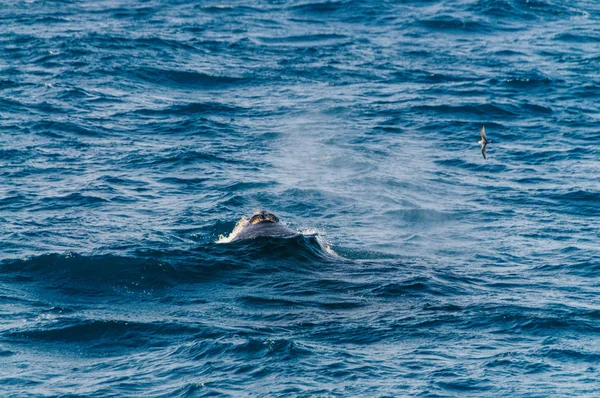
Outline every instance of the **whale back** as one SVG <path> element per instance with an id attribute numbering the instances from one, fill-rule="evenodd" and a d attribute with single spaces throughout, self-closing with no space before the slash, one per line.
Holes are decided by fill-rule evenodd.
<path id="1" fill-rule="evenodd" d="M 233 240 L 249 239 L 259 237 L 283 237 L 296 235 L 296 232 L 295 232 L 286 226 L 280 223 L 266 222 L 260 222 L 262 223 L 250 224 L 248 225 L 241 230 Z"/>

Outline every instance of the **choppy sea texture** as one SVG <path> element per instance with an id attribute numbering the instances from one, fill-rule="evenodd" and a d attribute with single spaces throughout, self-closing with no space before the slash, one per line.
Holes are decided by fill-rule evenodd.
<path id="1" fill-rule="evenodd" d="M 0 390 L 4 396 L 155 396 L 597 396 L 600 392 L 600 237 L 599 233 L 600 5 L 597 1 L 538 0 L 388 1 L 96 1 L 1 1 L 0 16 Z M 217 244 L 220 236 L 228 236 L 239 219 L 264 207 L 302 235 Z M 482 124 L 493 142 L 484 161 L 477 143 Z"/>

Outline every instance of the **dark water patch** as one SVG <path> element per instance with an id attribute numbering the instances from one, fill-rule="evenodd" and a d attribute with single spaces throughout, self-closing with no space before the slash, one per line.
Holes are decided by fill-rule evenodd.
<path id="1" fill-rule="evenodd" d="M 0 90 L 2 90 L 17 87 L 19 86 L 19 83 L 15 81 L 7 79 L 0 79 Z"/>
<path id="2" fill-rule="evenodd" d="M 225 212 L 231 212 L 237 209 L 247 208 L 250 204 L 250 199 L 246 196 L 238 194 L 232 195 L 227 195 L 225 199 L 220 201 L 215 205 L 215 210 L 221 214 Z"/>
<path id="3" fill-rule="evenodd" d="M 404 322 L 389 322 L 385 328 L 378 324 L 369 320 L 362 320 L 351 325 L 346 324 L 342 322 L 332 320 L 318 324 L 311 328 L 311 336 L 319 340 L 324 340 L 329 342 L 329 344 L 336 344 L 354 347 L 365 346 L 386 340 L 406 330 L 401 327 Z"/>
<path id="4" fill-rule="evenodd" d="M 600 353 L 594 352 L 590 352 L 587 350 L 579 350 L 571 349 L 566 347 L 562 348 L 556 348 L 547 348 L 543 349 L 540 353 L 543 357 L 551 359 L 562 363 L 566 362 L 587 363 L 597 364 L 600 359 Z"/>
<path id="5" fill-rule="evenodd" d="M 553 273 L 558 272 L 581 276 L 588 279 L 591 275 L 595 275 L 600 269 L 600 257 L 591 257 L 593 258 L 582 260 L 578 260 L 567 263 L 566 261 L 558 264 L 542 264 L 535 268 L 538 270 Z M 580 254 L 581 249 L 577 248 L 576 250 L 568 250 L 564 249 L 560 251 L 563 254 L 570 254 L 571 251 L 575 252 L 574 255 Z"/>
<path id="6" fill-rule="evenodd" d="M 8 112 L 29 113 L 33 107 L 35 110 L 35 106 L 31 107 L 24 103 L 15 99 L 7 98 L 0 98 L 0 104 L 2 107 L 2 112 L 4 113 Z M 56 108 L 53 110 L 57 110 Z"/>
<path id="7" fill-rule="evenodd" d="M 569 32 L 570 33 L 562 33 L 555 36 L 554 39 L 555 40 L 578 44 L 581 43 L 596 43 L 600 42 L 600 37 L 596 36 L 578 34 Z"/>
<path id="8" fill-rule="evenodd" d="M 344 10 L 352 1 L 321 1 L 319 2 L 308 2 L 303 4 L 292 6 L 292 10 L 296 12 L 310 14 L 316 14 L 331 13 Z"/>
<path id="9" fill-rule="evenodd" d="M 14 356 L 17 353 L 9 350 L 5 350 L 1 348 L 0 349 L 0 357 L 3 358 Z M 0 384 L 3 384 L 3 381 L 0 381 Z"/>
<path id="10" fill-rule="evenodd" d="M 366 307 L 367 303 L 362 301 L 348 300 L 346 301 L 341 301 L 323 302 L 319 303 L 319 307 L 328 311 L 353 311 L 360 308 Z"/>
<path id="11" fill-rule="evenodd" d="M 530 13 L 525 12 L 517 5 L 520 3 L 510 0 L 486 0 L 484 1 L 480 1 L 470 6 L 470 7 L 475 13 L 490 16 L 494 18 L 498 18 L 501 20 L 510 20 L 513 18 L 529 20 L 535 19 L 535 16 Z"/>
<path id="12" fill-rule="evenodd" d="M 530 356 L 525 355 L 521 353 L 511 352 L 506 352 L 496 355 L 485 363 L 485 367 L 493 369 L 500 369 L 506 372 L 513 372 L 517 374 L 522 372 L 526 374 L 536 374 L 543 373 L 555 370 L 555 366 L 544 362 L 543 360 Z"/>
<path id="13" fill-rule="evenodd" d="M 523 52 L 512 49 L 504 49 L 502 50 L 498 50 L 493 53 L 495 56 L 504 57 L 522 57 L 528 55 L 524 53 Z"/>
<path id="14" fill-rule="evenodd" d="M 423 310 L 427 311 L 438 312 L 438 311 L 445 312 L 458 312 L 463 311 L 463 307 L 456 305 L 451 304 L 447 305 L 434 305 L 429 303 L 425 303 L 424 307 L 423 305 Z"/>
<path id="15" fill-rule="evenodd" d="M 436 84 L 467 82 L 473 82 L 478 79 L 476 76 L 463 73 L 459 71 L 438 71 L 440 70 L 431 71 L 416 69 L 410 69 L 406 70 L 396 71 L 392 74 L 395 82 L 412 82 Z"/>
<path id="16" fill-rule="evenodd" d="M 26 25 L 31 25 L 40 24 L 44 25 L 65 24 L 71 22 L 70 18 L 64 13 L 57 12 L 52 15 L 35 15 L 27 16 L 19 15 L 16 20 Z"/>
<path id="17" fill-rule="evenodd" d="M 6 161 L 10 160 L 13 165 L 16 163 L 21 163 L 30 158 L 32 154 L 32 150 L 27 150 L 12 148 L 8 149 L 0 149 L 0 159 Z"/>
<path id="18" fill-rule="evenodd" d="M 37 65 L 42 66 L 46 69 L 59 68 L 63 66 L 63 64 L 59 58 L 61 58 L 56 54 L 49 52 L 49 53 L 41 55 L 31 60 L 32 63 Z M 53 87 L 55 86 L 50 86 Z"/>
<path id="19" fill-rule="evenodd" d="M 79 287 L 97 287 L 98 283 L 111 285 L 126 286 L 132 289 L 142 289 L 169 286 L 172 278 L 176 276 L 176 270 L 166 262 L 106 255 L 92 256 L 84 256 L 73 253 L 66 254 L 47 254 L 26 259 L 10 260 L 3 260 L 0 264 L 0 272 L 8 276 L 18 275 L 35 277 L 39 285 L 57 286 L 62 288 Z"/>
<path id="20" fill-rule="evenodd" d="M 497 333 L 524 334 L 536 336 L 545 336 L 549 334 L 556 336 L 567 336 L 574 333 L 596 333 L 600 328 L 600 324 L 596 325 L 588 320 L 581 319 L 573 314 L 561 310 L 530 308 L 513 305 L 509 305 L 502 308 L 470 308 L 469 311 L 480 310 L 484 310 L 488 316 L 483 316 L 477 320 L 474 319 L 468 323 L 471 327 L 480 328 L 490 328 Z"/>
<path id="21" fill-rule="evenodd" d="M 107 352 L 102 346 L 110 345 L 115 352 L 120 347 L 126 347 L 138 349 L 146 349 L 153 346 L 158 346 L 161 341 L 168 341 L 170 337 L 190 335 L 198 332 L 198 328 L 175 323 L 159 322 L 140 322 L 121 320 L 101 320 L 74 318 L 63 318 L 49 327 L 33 327 L 29 329 L 12 331 L 9 334 L 9 338 L 30 341 L 37 341 L 49 343 L 85 344 L 102 351 Z"/>
<path id="22" fill-rule="evenodd" d="M 193 103 L 169 106 L 169 107 L 161 109 L 139 109 L 134 111 L 136 114 L 148 116 L 162 116 L 166 117 L 174 115 L 190 116 L 196 114 L 215 116 L 213 115 L 228 115 L 233 116 L 245 110 L 242 108 L 231 106 L 222 103 L 210 102 L 206 102 L 204 103 Z"/>
<path id="23" fill-rule="evenodd" d="M 525 113 L 530 114 L 534 114 L 549 115 L 553 113 L 553 112 L 552 108 L 545 106 L 538 105 L 536 104 L 524 103 L 520 105 L 521 109 L 523 109 Z"/>
<path id="24" fill-rule="evenodd" d="M 273 297 L 246 296 L 245 296 L 238 298 L 238 301 L 251 308 L 260 307 L 291 307 L 296 306 L 301 304 L 297 302 L 289 300 L 281 299 Z"/>
<path id="25" fill-rule="evenodd" d="M 0 380 L 0 385 L 3 385 L 7 387 L 14 386 L 20 390 L 24 387 L 29 388 L 33 388 L 37 386 L 42 385 L 43 381 L 33 380 L 21 377 L 2 377 Z"/>
<path id="26" fill-rule="evenodd" d="M 433 279 L 422 277 L 416 277 L 404 281 L 388 283 L 382 285 L 372 290 L 372 293 L 381 297 L 391 297 L 414 296 L 431 295 L 435 296 L 439 295 L 443 296 L 454 295 L 459 295 L 462 290 L 460 287 L 446 285 Z"/>
<path id="27" fill-rule="evenodd" d="M 514 181 L 520 184 L 534 185 L 533 186 L 545 184 L 549 183 L 553 181 L 551 178 L 535 177 L 522 177 L 524 178 L 519 178 Z"/>
<path id="28" fill-rule="evenodd" d="M 429 114 L 436 114 L 440 116 L 447 117 L 448 115 L 457 116 L 473 117 L 474 116 L 480 117 L 484 116 L 488 118 L 492 117 L 503 118 L 508 118 L 517 116 L 520 112 L 512 105 L 495 105 L 491 104 L 471 105 L 448 105 L 443 104 L 439 105 L 422 105 L 414 106 L 412 109 L 417 112 Z"/>
<path id="29" fill-rule="evenodd" d="M 173 135 L 177 134 L 191 136 L 203 134 L 221 134 L 232 130 L 223 129 L 224 125 L 206 117 L 196 117 L 174 118 L 169 116 L 165 117 L 147 116 L 149 117 L 138 116 L 139 120 L 143 119 L 150 120 L 146 125 L 144 131 L 144 135 L 149 135 L 166 134 Z"/>
<path id="30" fill-rule="evenodd" d="M 123 19 L 142 20 L 145 18 L 151 17 L 153 15 L 157 12 L 156 8 L 152 6 L 148 6 L 144 7 L 115 8 L 107 10 L 103 10 L 102 13 L 106 13 L 110 14 L 111 18 L 119 19 Z"/>
<path id="31" fill-rule="evenodd" d="M 60 210 L 69 209 L 75 207 L 98 207 L 110 201 L 100 197 L 88 195 L 84 195 L 79 193 L 75 193 L 64 196 L 42 198 L 41 203 L 42 205 L 35 210 Z"/>
<path id="32" fill-rule="evenodd" d="M 231 181 L 223 184 L 219 184 L 221 191 L 226 192 L 230 195 L 240 192 L 258 192 L 264 190 L 265 188 L 272 187 L 276 184 L 270 182 L 254 181 Z"/>
<path id="33" fill-rule="evenodd" d="M 488 31 L 487 27 L 479 22 L 466 20 L 447 15 L 442 15 L 432 19 L 423 19 L 418 21 L 419 24 L 429 30 L 438 31 L 451 32 L 455 31 L 458 32 L 477 32 L 479 33 Z"/>
<path id="34" fill-rule="evenodd" d="M 170 152 L 163 155 L 155 153 L 148 156 L 143 153 L 138 153 L 128 154 L 121 162 L 128 164 L 134 164 L 138 166 L 165 166 L 176 169 L 183 166 L 198 165 L 209 163 L 222 164 L 222 165 L 239 163 L 242 161 L 222 151 L 219 154 L 218 151 L 203 151 L 192 148 L 183 147 L 170 150 Z"/>
<path id="35" fill-rule="evenodd" d="M 185 186 L 186 187 L 199 186 L 203 186 L 207 182 L 211 180 L 207 178 L 187 178 L 171 177 L 167 177 L 159 180 L 159 182 L 168 184 Z"/>
<path id="36" fill-rule="evenodd" d="M 574 190 L 566 193 L 550 195 L 550 198 L 560 201 L 577 201 L 586 202 L 600 206 L 600 192 L 593 191 L 579 190 Z"/>
<path id="37" fill-rule="evenodd" d="M 262 364 L 261 360 L 284 361 L 297 360 L 312 354 L 312 350 L 300 343 L 287 339 L 274 339 L 257 336 L 248 336 L 247 333 L 240 332 L 235 334 L 227 333 L 205 340 L 201 340 L 191 345 L 182 347 L 173 354 L 198 361 L 222 357 L 238 358 L 245 357 L 244 361 L 230 369 L 237 374 L 242 374 L 250 372 L 254 373 L 259 372 Z M 262 376 L 268 376 L 271 372 L 267 372 Z"/>
<path id="38" fill-rule="evenodd" d="M 460 158 L 453 158 L 440 160 L 436 160 L 435 163 L 445 167 L 456 167 L 468 170 L 479 171 L 485 171 L 495 173 L 506 171 L 509 168 L 506 165 L 497 163 L 491 164 L 487 164 L 484 159 L 480 155 L 482 163 L 471 162 Z M 487 156 L 490 157 L 492 156 L 492 152 L 487 150 Z"/>
<path id="39" fill-rule="evenodd" d="M 380 125 L 374 128 L 373 133 L 377 135 L 377 132 L 381 132 L 385 134 L 402 134 L 406 131 L 402 127 L 393 125 L 393 120 L 390 120 L 390 125 Z"/>
<path id="40" fill-rule="evenodd" d="M 84 136 L 91 136 L 93 137 L 102 135 L 102 130 L 88 127 L 78 123 L 53 121 L 51 120 L 47 120 L 38 122 L 32 125 L 31 129 L 40 134 L 51 133 L 62 135 L 63 134 L 72 134 Z M 61 109 L 55 108 L 47 109 L 44 112 L 55 112 L 59 114 L 65 112 Z"/>
<path id="41" fill-rule="evenodd" d="M 555 208 L 557 211 L 566 212 L 569 214 L 580 215 L 584 215 L 597 211 L 600 209 L 600 192 L 576 189 L 576 190 L 559 193 L 554 193 L 547 195 L 540 195 L 546 197 L 555 203 Z"/>
<path id="42" fill-rule="evenodd" d="M 211 238 L 201 238 L 200 243 L 190 251 L 181 250 L 175 251 L 136 251 L 136 259 L 125 258 L 122 262 L 132 260 L 133 264 L 129 265 L 130 270 L 123 270 L 112 279 L 108 279 L 111 283 L 126 286 L 133 283 L 140 288 L 152 288 L 155 283 L 154 278 L 162 279 L 162 284 L 156 283 L 157 287 L 170 285 L 172 283 L 206 283 L 219 280 L 234 284 L 245 284 L 264 279 L 266 274 L 280 276 L 288 273 L 301 275 L 313 273 L 321 267 L 333 264 L 335 257 L 327 252 L 315 236 L 296 235 L 291 237 L 260 237 L 225 243 L 214 243 L 216 233 L 212 233 Z M 230 233 L 232 224 L 224 223 L 220 229 Z M 150 272 L 146 276 L 146 268 L 150 268 Z"/>
<path id="43" fill-rule="evenodd" d="M 76 102 L 79 100 L 92 104 L 98 105 L 103 104 L 120 104 L 125 102 L 116 96 L 105 93 L 105 92 L 89 90 L 79 87 L 66 86 L 68 87 L 60 87 L 60 91 L 57 93 L 56 98 L 68 102 Z"/>
<path id="44" fill-rule="evenodd" d="M 567 19 L 571 17 L 583 17 L 585 14 L 584 10 L 579 10 L 567 3 L 562 5 L 561 2 L 556 2 L 528 0 L 483 0 L 469 6 L 469 9 L 478 14 L 486 15 L 498 20 L 507 22 L 523 20 L 527 21 L 536 20 L 560 20 Z"/>
<path id="45" fill-rule="evenodd" d="M 99 177 L 96 181 L 107 184 L 127 187 L 142 187 L 147 186 L 150 184 L 146 181 L 137 180 L 129 178 L 125 176 L 121 176 L 106 175 Z"/>

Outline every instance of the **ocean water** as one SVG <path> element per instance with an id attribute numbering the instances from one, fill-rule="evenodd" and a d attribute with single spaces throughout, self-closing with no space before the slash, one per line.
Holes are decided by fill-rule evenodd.
<path id="1" fill-rule="evenodd" d="M 14 1 L 0 1 L 0 396 L 192 397 L 209 396 L 304 397 L 383 396 L 600 396 L 600 128 L 600 2 L 589 0 L 470 0 L 386 1 L 364 0 L 116 1 Z M 299 235 L 229 242 L 236 221 L 260 209 L 270 210 Z M 477 141 L 483 124 L 491 141 L 484 161 Z"/>

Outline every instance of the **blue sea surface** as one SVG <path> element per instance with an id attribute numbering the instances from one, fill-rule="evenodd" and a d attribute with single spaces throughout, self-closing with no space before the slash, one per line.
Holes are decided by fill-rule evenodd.
<path id="1" fill-rule="evenodd" d="M 189 1 L 174 0 L 0 0 L 0 395 L 4 397 L 191 397 L 214 396 L 298 397 L 600 396 L 600 2 L 593 0 L 461 0 L 455 1 L 291 0 Z M 275 214 L 299 235 L 228 242 L 236 222 L 262 208 Z M 483 125 L 491 142 L 485 160 L 477 143 Z"/>

